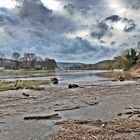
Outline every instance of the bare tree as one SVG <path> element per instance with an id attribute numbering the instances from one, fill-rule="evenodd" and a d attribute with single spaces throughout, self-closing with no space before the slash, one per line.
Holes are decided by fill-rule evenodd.
<path id="1" fill-rule="evenodd" d="M 24 56 L 24 61 L 27 67 L 30 68 L 34 68 L 35 64 L 36 56 L 34 53 L 25 53 Z"/>
<path id="2" fill-rule="evenodd" d="M 18 52 L 14 52 L 12 55 L 12 60 L 14 60 L 18 61 L 20 58 L 20 54 Z"/>
<path id="3" fill-rule="evenodd" d="M 37 62 L 42 62 L 43 60 L 41 57 L 37 56 L 36 59 Z"/>
<path id="4" fill-rule="evenodd" d="M 55 60 L 53 59 L 45 58 L 44 60 L 43 67 L 45 67 L 45 69 L 53 69 L 57 68 L 57 64 Z"/>
<path id="5" fill-rule="evenodd" d="M 5 59 L 5 57 L 4 53 L 0 52 L 0 59 Z"/>
<path id="6" fill-rule="evenodd" d="M 33 53 L 26 53 L 25 52 L 24 57 L 27 62 L 30 62 L 36 58 L 36 55 Z"/>

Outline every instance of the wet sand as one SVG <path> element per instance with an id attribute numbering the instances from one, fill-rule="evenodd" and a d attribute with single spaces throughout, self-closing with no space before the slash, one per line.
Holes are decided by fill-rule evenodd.
<path id="1" fill-rule="evenodd" d="M 80 120 L 80 119 L 84 120 L 91 119 L 96 119 L 111 120 L 115 118 L 118 118 L 117 114 L 126 112 L 125 108 L 130 106 L 136 107 L 140 107 L 140 85 L 132 81 L 117 82 L 107 81 L 99 81 L 101 82 L 87 83 L 81 83 L 85 88 L 68 89 L 66 85 L 44 85 L 45 89 L 46 90 L 38 91 L 24 89 L 22 90 L 0 92 L 0 140 L 47 140 L 50 134 L 55 133 L 59 130 L 59 126 L 54 124 L 57 122 L 76 119 Z M 24 116 L 35 115 L 45 115 L 53 113 L 58 113 L 61 118 L 57 118 L 46 120 L 24 120 Z M 24 97 L 23 93 L 29 94 L 29 97 Z M 127 115 L 122 117 L 128 117 Z"/>

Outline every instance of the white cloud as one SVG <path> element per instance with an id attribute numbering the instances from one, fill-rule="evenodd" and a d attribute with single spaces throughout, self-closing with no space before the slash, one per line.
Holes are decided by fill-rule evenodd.
<path id="1" fill-rule="evenodd" d="M 10 0 L 0 0 L 0 7 L 8 8 L 11 9 L 15 8 L 16 4 L 17 4 L 16 1 Z"/>
<path id="2" fill-rule="evenodd" d="M 106 0 L 107 3 L 109 8 L 113 10 L 114 12 L 114 14 L 116 14 L 120 15 L 125 13 L 129 10 L 122 4 L 121 0 Z"/>
<path id="3" fill-rule="evenodd" d="M 56 11 L 61 11 L 62 10 L 62 6 L 61 2 L 54 0 L 41 0 L 41 1 L 44 5 L 45 6 L 50 9 Z"/>

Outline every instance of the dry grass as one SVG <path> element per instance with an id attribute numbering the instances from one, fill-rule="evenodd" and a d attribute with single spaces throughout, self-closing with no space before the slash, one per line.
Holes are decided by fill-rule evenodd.
<path id="1" fill-rule="evenodd" d="M 130 72 L 126 71 L 122 71 L 124 72 L 103 72 L 99 75 L 106 77 L 107 78 L 113 78 L 118 80 L 118 77 L 121 76 L 125 77 L 125 79 L 129 79 L 133 77 L 131 76 Z"/>
<path id="2" fill-rule="evenodd" d="M 28 89 L 41 90 L 45 88 L 40 87 L 40 85 L 47 84 L 49 84 L 49 81 L 43 80 L 45 81 L 21 81 L 17 82 L 17 85 L 16 82 L 0 82 L 0 91 L 12 90 L 23 89 L 25 88 Z"/>

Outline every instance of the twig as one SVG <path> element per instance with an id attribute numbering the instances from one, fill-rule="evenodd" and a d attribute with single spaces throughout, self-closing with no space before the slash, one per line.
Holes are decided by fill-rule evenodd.
<path id="1" fill-rule="evenodd" d="M 136 110 L 131 106 L 129 106 L 131 110 L 132 109 L 134 111 Z"/>
<path id="2" fill-rule="evenodd" d="M 128 118 L 131 118 L 132 116 L 140 114 L 140 110 L 139 109 L 135 109 L 132 106 L 129 106 L 129 107 L 132 110 L 132 112 L 127 112 L 125 114 L 128 114 L 129 115 Z M 130 114 L 130 115 L 129 114 Z"/>
<path id="3" fill-rule="evenodd" d="M 91 132 L 90 134 L 91 136 L 97 140 L 98 140 L 96 136 L 94 136 Z"/>

